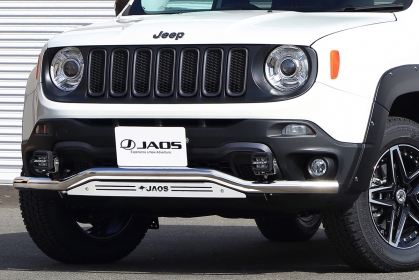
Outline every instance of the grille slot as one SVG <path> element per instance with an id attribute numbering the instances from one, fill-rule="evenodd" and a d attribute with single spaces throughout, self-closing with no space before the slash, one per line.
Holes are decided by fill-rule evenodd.
<path id="1" fill-rule="evenodd" d="M 183 97 L 192 97 L 196 95 L 198 88 L 199 59 L 199 50 L 195 49 L 184 49 L 181 55 L 180 76 L 179 81 L 180 85 L 180 89 L 179 94 Z"/>
<path id="2" fill-rule="evenodd" d="M 128 74 L 128 59 L 129 55 L 128 50 L 122 49 L 124 50 L 116 50 L 112 53 L 111 68 L 111 95 L 118 97 L 127 94 Z"/>
<path id="3" fill-rule="evenodd" d="M 106 58 L 106 50 L 92 50 L 89 57 L 89 66 L 88 87 L 88 91 L 89 95 L 95 97 L 103 95 L 105 91 L 105 80 Z"/>
<path id="4" fill-rule="evenodd" d="M 150 94 L 151 86 L 150 88 L 151 76 L 152 54 L 151 50 L 145 49 L 141 49 L 136 51 L 135 55 L 134 74 L 134 88 L 133 86 L 134 91 L 133 93 L 135 96 L 142 97 L 148 96 Z"/>
<path id="5" fill-rule="evenodd" d="M 208 97 L 215 97 L 220 95 L 222 86 L 221 87 L 222 77 L 223 55 L 223 50 L 218 48 L 214 49 L 208 49 L 205 54 L 204 64 L 203 81 L 203 94 Z"/>
<path id="6" fill-rule="evenodd" d="M 245 92 L 245 87 L 247 75 L 246 76 L 247 66 L 247 57 L 248 57 L 246 49 L 234 49 L 229 52 L 228 64 L 227 77 L 227 93 L 229 96 L 236 97 L 242 96 Z"/>
<path id="7" fill-rule="evenodd" d="M 174 91 L 174 85 L 175 63 L 175 50 L 171 49 L 161 49 L 158 54 L 157 61 L 157 65 L 156 70 L 157 68 L 156 79 L 157 81 L 156 86 L 156 95 L 160 97 L 168 97 L 172 95 Z"/>

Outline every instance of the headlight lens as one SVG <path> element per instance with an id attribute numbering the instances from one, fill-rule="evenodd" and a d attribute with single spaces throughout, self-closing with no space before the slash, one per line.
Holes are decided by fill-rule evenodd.
<path id="1" fill-rule="evenodd" d="M 265 76 L 271 86 L 281 92 L 285 93 L 296 90 L 304 85 L 307 81 L 309 74 L 309 68 L 308 59 L 305 53 L 299 48 L 295 46 L 283 45 L 273 50 L 268 57 L 265 64 Z"/>
<path id="2" fill-rule="evenodd" d="M 51 78 L 56 87 L 64 91 L 69 92 L 75 90 L 80 83 L 83 76 L 84 64 L 83 56 L 78 48 L 74 47 L 67 47 L 57 52 L 53 59 L 51 64 L 50 71 Z"/>

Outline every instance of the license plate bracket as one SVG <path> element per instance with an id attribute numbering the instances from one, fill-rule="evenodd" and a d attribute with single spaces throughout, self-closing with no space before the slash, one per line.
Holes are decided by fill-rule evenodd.
<path id="1" fill-rule="evenodd" d="M 123 167 L 183 167 L 187 166 L 186 133 L 185 128 L 181 127 L 115 127 L 115 133 L 117 160 L 118 166 Z"/>

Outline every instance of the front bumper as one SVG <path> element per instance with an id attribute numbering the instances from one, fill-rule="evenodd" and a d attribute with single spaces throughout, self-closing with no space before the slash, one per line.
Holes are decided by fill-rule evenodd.
<path id="1" fill-rule="evenodd" d="M 207 169 L 179 168 L 137 168 L 133 169 L 113 168 L 93 168 L 80 173 L 63 181 L 54 181 L 48 178 L 21 177 L 14 179 L 14 187 L 18 189 L 49 190 L 61 191 L 69 195 L 123 197 L 173 197 L 220 198 L 246 198 L 246 194 L 256 193 L 271 194 L 336 194 L 339 189 L 338 181 L 276 181 L 268 183 L 259 183 L 246 181 L 218 171 Z"/>
<path id="2" fill-rule="evenodd" d="M 311 159 L 318 157 L 327 157 L 335 160 L 336 172 L 321 180 L 336 180 L 343 190 L 347 189 L 353 177 L 362 148 L 360 144 L 342 143 L 334 140 L 315 124 L 306 121 L 264 120 L 169 120 L 113 119 L 93 120 L 71 119 L 55 119 L 38 122 L 48 128 L 49 134 L 38 134 L 34 130 L 29 140 L 22 143 L 22 157 L 24 161 L 24 172 L 26 177 L 40 177 L 31 167 L 30 160 L 34 151 L 39 150 L 54 151 L 60 159 L 60 178 L 64 179 L 92 168 L 117 168 L 115 134 L 115 126 L 142 126 L 185 127 L 186 136 L 189 140 L 187 145 L 188 167 L 216 170 L 247 181 L 257 181 L 251 169 L 251 152 L 271 152 L 276 159 L 280 170 L 276 179 L 290 181 L 305 181 L 313 179 L 309 174 L 307 166 Z M 315 131 L 314 135 L 290 137 L 281 135 L 282 130 L 287 124 L 296 122 L 310 126 Z"/>
<path id="3" fill-rule="evenodd" d="M 359 176 L 360 161 L 375 145 L 343 143 L 333 139 L 317 125 L 311 122 L 300 120 L 257 120 L 153 119 L 105 119 L 97 120 L 75 119 L 51 119 L 38 122 L 48 128 L 48 134 L 39 134 L 34 130 L 28 140 L 22 143 L 22 156 L 24 160 L 24 173 L 26 177 L 17 178 L 14 183 L 15 188 L 35 190 L 39 195 L 54 196 L 60 194 L 64 201 L 70 205 L 81 207 L 128 209 L 150 213 L 155 216 L 172 216 L 217 215 L 233 217 L 263 217 L 268 213 L 277 213 L 277 211 L 298 211 L 302 209 L 318 210 L 351 205 L 362 191 L 368 187 L 368 174 L 356 181 L 355 176 Z M 142 126 L 185 127 L 187 139 L 188 168 L 118 168 L 116 161 L 115 126 Z M 248 175 L 250 161 L 252 152 L 271 152 L 276 159 L 280 173 L 268 184 L 255 183 L 255 179 Z M 53 151 L 60 159 L 60 176 L 52 180 L 41 174 L 36 174 L 31 168 L 30 159 L 35 150 L 44 150 Z M 329 177 L 316 181 L 309 177 L 307 165 L 313 157 L 327 157 L 335 160 L 336 172 Z M 281 135 L 281 131 L 288 123 L 299 123 L 307 125 L 314 131 L 315 135 L 290 137 Z M 375 154 L 364 159 L 374 159 Z M 365 161 L 368 169 L 371 164 Z"/>

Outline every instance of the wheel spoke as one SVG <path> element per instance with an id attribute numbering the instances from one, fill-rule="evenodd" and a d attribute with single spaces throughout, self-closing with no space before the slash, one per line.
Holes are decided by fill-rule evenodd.
<path id="1" fill-rule="evenodd" d="M 395 203 L 392 199 L 378 199 L 372 198 L 370 195 L 369 201 L 370 203 L 379 205 L 389 207 L 393 207 L 394 209 Z"/>
<path id="2" fill-rule="evenodd" d="M 390 156 L 390 164 L 387 168 L 391 170 L 387 170 L 387 177 L 390 173 L 391 174 L 391 178 L 394 183 L 397 184 L 396 172 L 395 167 L 395 163 L 394 152 L 393 154 L 394 149 L 392 147 L 389 152 Z"/>
<path id="3" fill-rule="evenodd" d="M 418 195 L 419 193 L 419 185 L 410 193 L 413 195 Z"/>
<path id="4" fill-rule="evenodd" d="M 408 212 L 408 213 L 411 219 L 417 223 L 419 226 L 419 220 L 414 214 L 409 211 Z"/>
<path id="5" fill-rule="evenodd" d="M 391 186 L 382 186 L 374 188 L 369 189 L 370 194 L 377 192 L 388 192 L 393 190 L 394 188 L 394 184 L 389 185 Z"/>
<path id="6" fill-rule="evenodd" d="M 413 174 L 408 177 L 408 182 L 410 183 L 415 180 L 415 179 L 419 177 L 419 167 Z"/>
<path id="7" fill-rule="evenodd" d="M 404 227 L 406 220 L 406 219 L 409 214 L 407 209 L 403 208 L 400 214 L 399 224 L 398 225 L 395 237 L 395 242 L 392 241 L 392 235 L 390 235 L 390 244 L 391 244 L 397 247 L 400 241 L 401 236 L 403 232 Z M 394 225 L 394 218 L 392 221 L 392 225 Z"/>
<path id="8" fill-rule="evenodd" d="M 394 207 L 395 205 L 395 203 L 393 199 L 387 198 L 377 198 L 373 197 L 373 194 L 379 192 L 377 193 L 383 192 L 381 193 L 386 193 L 390 192 L 394 190 L 394 183 L 393 183 L 389 186 L 383 186 L 372 188 L 369 189 L 369 201 L 370 203 L 388 207 Z"/>
<path id="9" fill-rule="evenodd" d="M 391 217 L 390 225 L 390 229 L 388 241 L 391 246 L 393 243 L 392 241 L 393 231 L 395 219 L 395 210 L 392 210 Z"/>
<path id="10" fill-rule="evenodd" d="M 406 171 L 403 161 L 399 146 L 395 146 L 390 149 L 392 174 L 394 182 L 397 184 L 397 172 L 401 177 L 401 181 L 402 179 L 403 183 L 408 184 L 409 180 Z"/>

